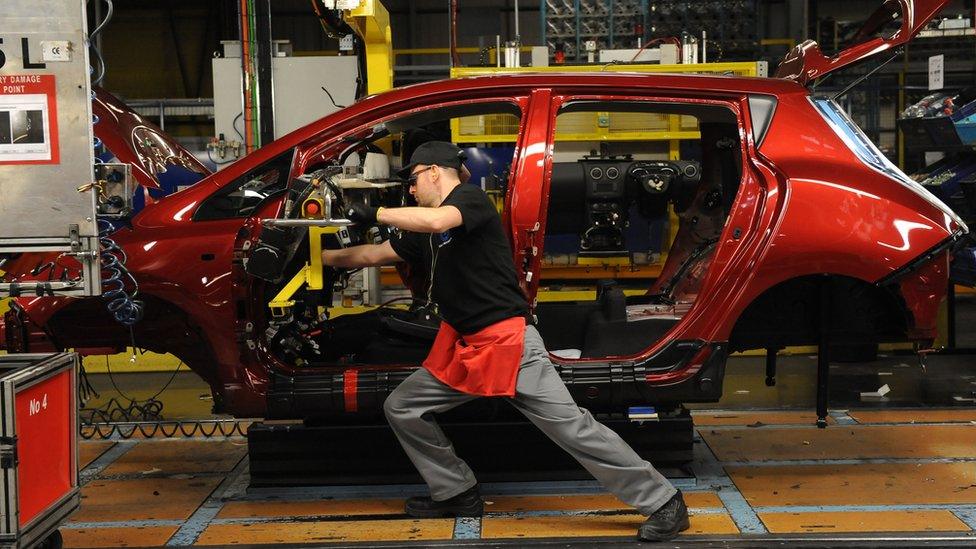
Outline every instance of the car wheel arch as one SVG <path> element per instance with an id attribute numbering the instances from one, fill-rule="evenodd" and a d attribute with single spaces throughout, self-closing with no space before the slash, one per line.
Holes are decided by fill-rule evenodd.
<path id="1" fill-rule="evenodd" d="M 751 300 L 741 311 L 732 327 L 729 339 L 729 352 L 735 352 L 753 349 L 771 348 L 776 349 L 792 345 L 815 345 L 818 341 L 820 329 L 821 290 L 825 284 L 829 285 L 827 295 L 830 302 L 829 320 L 831 327 L 830 338 L 837 340 L 889 340 L 897 334 L 905 334 L 912 324 L 912 315 L 900 294 L 888 287 L 882 287 L 860 278 L 834 273 L 812 273 L 790 277 L 769 285 Z"/>
<path id="2" fill-rule="evenodd" d="M 157 353 L 169 353 L 176 357 L 213 387 L 220 387 L 216 374 L 213 346 L 204 331 L 200 329 L 190 313 L 171 301 L 153 294 L 140 293 L 138 297 L 144 304 L 144 317 L 132 327 L 136 347 Z M 47 323 L 48 327 L 60 335 L 64 347 L 75 348 L 106 348 L 111 347 L 124 350 L 132 341 L 128 328 L 118 323 L 111 316 L 102 299 L 83 299 L 74 301 L 53 314 Z M 83 320 L 87 328 L 81 331 L 67 330 L 66 326 L 78 326 Z M 91 336 L 91 332 L 99 332 L 101 339 Z"/>

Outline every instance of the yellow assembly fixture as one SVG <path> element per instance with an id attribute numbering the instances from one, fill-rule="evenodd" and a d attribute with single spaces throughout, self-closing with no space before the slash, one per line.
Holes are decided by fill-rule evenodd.
<path id="1" fill-rule="evenodd" d="M 346 227 L 324 227 L 312 226 L 308 228 L 309 234 L 310 260 L 279 292 L 269 303 L 270 308 L 273 316 L 278 317 L 287 316 L 289 310 L 296 303 L 291 299 L 305 284 L 311 290 L 319 290 L 324 289 L 322 255 L 322 240 L 329 235 L 339 236 L 340 231 L 347 231 Z"/>
<path id="2" fill-rule="evenodd" d="M 302 212 L 302 217 L 306 219 L 325 219 L 325 202 L 322 198 L 314 197 L 309 197 L 303 202 L 301 210 Z"/>
<path id="3" fill-rule="evenodd" d="M 393 59 L 392 36 L 389 13 L 379 0 L 361 0 L 356 8 L 343 10 L 343 18 L 364 41 L 366 53 L 367 93 L 371 95 L 392 89 L 393 85 Z"/>

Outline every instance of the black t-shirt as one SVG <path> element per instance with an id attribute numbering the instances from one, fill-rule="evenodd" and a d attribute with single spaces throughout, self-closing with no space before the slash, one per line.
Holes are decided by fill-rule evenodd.
<path id="1" fill-rule="evenodd" d="M 470 184 L 461 184 L 451 191 L 441 206 L 454 206 L 460 211 L 463 221 L 462 225 L 441 234 L 416 233 L 404 231 L 390 240 L 395 253 L 408 262 L 425 265 L 430 269 L 432 280 L 428 296 L 419 296 L 435 302 L 443 319 L 461 334 L 471 334 L 502 320 L 517 316 L 527 316 L 528 308 L 524 295 L 518 285 L 510 246 L 502 227 L 500 218 L 492 202 L 482 190 Z"/>

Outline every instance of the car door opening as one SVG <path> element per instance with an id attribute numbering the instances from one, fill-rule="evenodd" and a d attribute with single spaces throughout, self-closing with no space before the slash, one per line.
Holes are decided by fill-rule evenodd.
<path id="1" fill-rule="evenodd" d="M 544 340 L 555 355 L 565 359 L 636 355 L 658 342 L 694 307 L 736 196 L 742 173 L 740 127 L 732 110 L 716 105 L 614 101 L 575 101 L 565 104 L 557 115 L 543 261 L 550 267 L 566 266 L 562 279 L 547 278 L 543 269 L 543 287 L 556 288 L 597 285 L 594 291 L 583 299 L 548 301 L 541 298 L 535 310 Z M 607 278 L 592 280 L 593 273 L 605 273 Z M 628 275 L 640 272 L 647 273 L 638 279 Z"/>

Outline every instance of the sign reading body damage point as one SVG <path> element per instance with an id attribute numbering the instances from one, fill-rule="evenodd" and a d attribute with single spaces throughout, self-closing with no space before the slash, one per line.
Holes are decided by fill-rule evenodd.
<path id="1" fill-rule="evenodd" d="M 0 74 L 0 164 L 17 164 L 59 163 L 55 76 L 39 74 Z"/>

